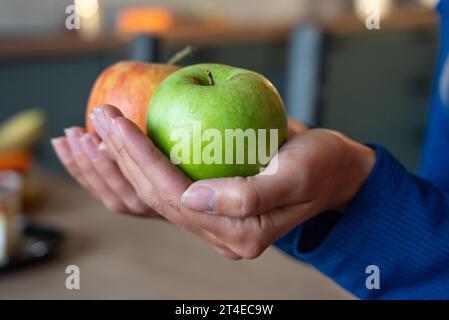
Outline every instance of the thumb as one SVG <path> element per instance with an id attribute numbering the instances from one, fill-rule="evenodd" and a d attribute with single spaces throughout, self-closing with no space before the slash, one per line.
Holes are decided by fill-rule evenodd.
<path id="1" fill-rule="evenodd" d="M 272 160 L 266 170 L 272 174 L 263 173 L 250 177 L 239 177 L 204 180 L 193 183 L 184 193 L 181 200 L 184 205 L 192 210 L 224 215 L 232 217 L 243 218 L 259 214 L 281 206 L 286 206 L 298 203 L 299 193 L 297 186 L 300 182 L 300 174 L 298 167 L 290 157 L 290 152 L 279 152 L 277 162 Z M 272 166 L 278 166 L 275 171 Z"/>

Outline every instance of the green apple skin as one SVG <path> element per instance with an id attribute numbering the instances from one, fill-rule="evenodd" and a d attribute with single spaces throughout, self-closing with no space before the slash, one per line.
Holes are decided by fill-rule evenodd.
<path id="1" fill-rule="evenodd" d="M 201 121 L 202 132 L 209 128 L 213 128 L 219 130 L 224 138 L 226 129 L 256 129 L 278 129 L 278 148 L 284 143 L 287 137 L 287 118 L 283 102 L 278 92 L 271 82 L 258 73 L 243 69 L 219 64 L 197 64 L 182 69 L 173 73 L 162 82 L 156 91 L 149 104 L 147 115 L 147 134 L 152 141 L 166 156 L 170 157 L 170 153 L 176 141 L 170 141 L 171 131 L 182 128 L 192 133 L 192 126 L 195 121 Z M 261 167 L 259 163 L 249 164 L 246 155 L 244 164 L 215 164 L 194 164 L 191 145 L 190 163 L 182 163 L 178 165 L 186 175 L 195 180 L 240 176 L 252 176 L 260 172 Z M 215 82 L 211 85 L 206 74 L 209 69 Z M 210 142 L 201 141 L 202 150 Z M 269 149 L 269 139 L 267 139 L 267 152 Z M 223 146 L 222 150 L 223 158 L 225 151 Z"/>

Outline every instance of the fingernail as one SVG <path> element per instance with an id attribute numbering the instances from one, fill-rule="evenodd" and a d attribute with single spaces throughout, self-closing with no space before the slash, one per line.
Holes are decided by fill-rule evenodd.
<path id="1" fill-rule="evenodd" d="M 67 135 L 67 140 L 74 155 L 79 155 L 83 153 L 81 145 L 79 141 L 79 137 L 75 128 L 68 128 L 70 129 L 65 129 L 66 137 Z"/>
<path id="2" fill-rule="evenodd" d="M 95 129 L 100 136 L 104 139 L 107 135 L 108 129 L 108 125 L 106 117 L 102 108 L 95 107 L 89 116 Z"/>
<path id="3" fill-rule="evenodd" d="M 63 144 L 64 138 L 55 138 L 50 140 L 58 156 L 63 163 L 66 163 L 71 160 L 71 155 L 69 151 L 65 145 Z"/>
<path id="4" fill-rule="evenodd" d="M 53 147 L 59 147 L 64 138 L 59 137 L 57 138 L 52 138 L 50 141 Z"/>
<path id="5" fill-rule="evenodd" d="M 65 129 L 64 130 L 65 134 L 68 136 L 72 137 L 76 137 L 76 134 L 77 132 L 75 128 L 67 128 Z"/>
<path id="6" fill-rule="evenodd" d="M 92 140 L 89 134 L 84 134 L 80 139 L 81 144 L 83 148 L 83 149 L 90 158 L 94 160 L 97 158 L 98 154 L 97 149 Z"/>
<path id="7" fill-rule="evenodd" d="M 215 191 L 208 187 L 202 186 L 195 186 L 189 189 L 182 195 L 181 201 L 185 206 L 195 211 L 208 212 L 212 213 L 215 209 L 216 203 L 216 196 Z"/>

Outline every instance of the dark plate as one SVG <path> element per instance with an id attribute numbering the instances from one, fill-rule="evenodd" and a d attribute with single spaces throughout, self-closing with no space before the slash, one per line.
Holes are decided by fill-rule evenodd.
<path id="1" fill-rule="evenodd" d="M 7 265 L 0 266 L 0 271 L 1 273 L 14 270 L 40 261 L 51 256 L 57 249 L 61 243 L 64 237 L 62 232 L 46 226 L 34 224 L 26 221 L 22 222 L 23 228 L 23 237 L 19 244 L 16 252 L 10 259 Z"/>

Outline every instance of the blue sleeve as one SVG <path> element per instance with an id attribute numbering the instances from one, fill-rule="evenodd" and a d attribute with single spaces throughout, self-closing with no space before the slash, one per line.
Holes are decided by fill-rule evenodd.
<path id="1" fill-rule="evenodd" d="M 429 122 L 420 171 L 420 176 L 449 190 L 449 171 L 448 167 L 449 161 L 449 0 L 444 0 L 439 3 L 440 18 L 441 16 L 440 27 L 440 56 L 438 62 L 438 69 L 435 80 L 432 101 L 432 108 L 429 117 Z"/>
<path id="2" fill-rule="evenodd" d="M 449 78 L 449 0 L 442 0 L 439 5 L 441 16 L 441 53 L 429 126 L 420 177 L 411 174 L 386 150 L 378 146 L 374 146 L 377 157 L 376 163 L 370 175 L 346 212 L 342 215 L 335 213 L 322 214 L 287 233 L 274 244 L 288 254 L 312 265 L 350 292 L 363 299 L 449 299 L 449 117 L 448 112 Z M 377 266 L 379 271 L 379 289 L 370 289 L 366 287 L 367 273 L 367 266 Z"/>
<path id="3" fill-rule="evenodd" d="M 302 242 L 311 241 L 302 237 L 307 224 L 296 227 L 276 242 L 277 247 L 294 257 L 312 265 L 350 292 L 363 299 L 402 299 L 449 298 L 449 193 L 443 191 L 434 185 L 408 173 L 385 149 L 376 146 L 377 161 L 369 177 L 348 209 L 318 246 L 311 251 L 303 250 Z M 380 273 L 380 289 L 368 289 L 365 284 L 367 277 L 366 268 L 372 265 L 378 266 Z"/>

